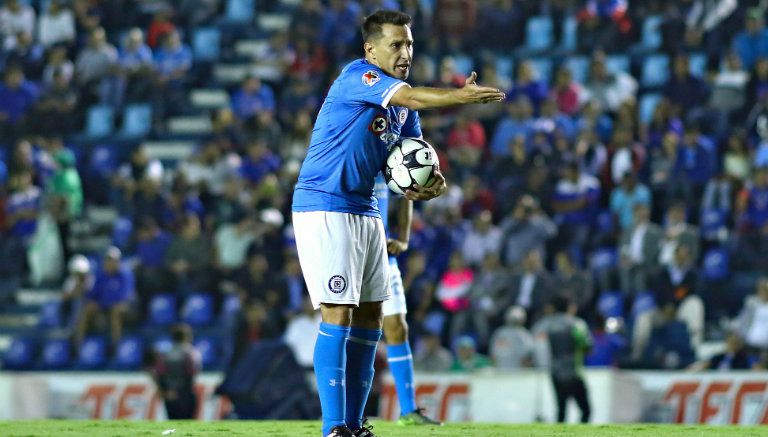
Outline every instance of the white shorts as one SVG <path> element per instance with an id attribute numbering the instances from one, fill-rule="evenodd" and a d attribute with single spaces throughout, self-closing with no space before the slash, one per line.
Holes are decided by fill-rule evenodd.
<path id="1" fill-rule="evenodd" d="M 396 259 L 392 259 L 389 264 L 389 284 L 391 296 L 388 300 L 384 301 L 382 308 L 383 316 L 385 317 L 400 314 L 407 314 L 406 302 L 401 274 Z"/>
<path id="2" fill-rule="evenodd" d="M 360 302 L 373 302 L 386 301 L 390 295 L 389 288 L 388 261 L 385 232 L 380 218 L 339 212 L 312 211 L 292 213 L 295 237 L 300 264 L 314 309 L 318 309 L 321 303 L 359 305 Z"/>

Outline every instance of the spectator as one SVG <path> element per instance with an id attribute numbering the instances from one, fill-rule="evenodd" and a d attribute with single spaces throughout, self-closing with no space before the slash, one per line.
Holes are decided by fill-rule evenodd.
<path id="1" fill-rule="evenodd" d="M 477 5 L 475 1 L 469 0 L 438 0 L 433 9 L 441 13 L 433 15 L 434 22 L 433 26 L 433 30 L 443 44 L 446 51 L 453 52 L 461 51 L 465 42 L 470 40 L 469 36 L 474 29 L 477 21 Z"/>
<path id="2" fill-rule="evenodd" d="M 38 40 L 43 47 L 47 48 L 53 45 L 58 44 L 72 45 L 75 41 L 76 34 L 74 13 L 63 4 L 62 0 L 52 0 L 48 6 L 48 10 L 41 15 L 38 22 Z"/>
<path id="3" fill-rule="evenodd" d="M 733 39 L 733 49 L 739 56 L 744 67 L 749 70 L 752 69 L 757 59 L 764 57 L 768 57 L 768 29 L 765 28 L 762 9 L 755 7 L 747 10 L 744 30 L 735 35 Z"/>
<path id="4" fill-rule="evenodd" d="M 539 113 L 541 105 L 548 97 L 549 91 L 547 83 L 539 78 L 535 77 L 536 73 L 531 62 L 523 61 L 518 67 L 516 79 L 512 87 L 507 96 L 507 101 L 515 101 L 521 96 L 527 97 L 532 107 L 535 114 Z"/>
<path id="5" fill-rule="evenodd" d="M 681 246 L 685 246 L 689 256 L 694 263 L 698 260 L 700 255 L 699 232 L 698 228 L 686 222 L 686 205 L 681 203 L 676 203 L 667 209 L 666 218 L 664 225 L 664 236 L 660 253 L 660 263 L 663 265 L 669 265 L 673 263 L 674 255 L 676 249 Z"/>
<path id="6" fill-rule="evenodd" d="M 650 221 L 650 214 L 648 206 L 637 202 L 633 207 L 633 226 L 624 230 L 621 236 L 619 249 L 620 255 L 620 262 L 619 269 L 622 293 L 633 295 L 648 290 L 649 279 L 657 273 L 659 256 L 663 233 L 659 226 Z"/>
<path id="7" fill-rule="evenodd" d="M 234 350 L 230 363 L 236 363 L 238 360 L 251 344 L 261 341 L 279 337 L 283 333 L 282 314 L 275 312 L 268 312 L 260 302 L 246 302 L 236 322 L 236 327 L 234 337 Z"/>
<path id="8" fill-rule="evenodd" d="M 419 371 L 432 373 L 441 372 L 446 372 L 450 370 L 453 364 L 453 358 L 450 351 L 441 345 L 439 335 L 428 332 L 422 336 L 421 340 L 418 344 L 414 358 L 414 368 Z"/>
<path id="9" fill-rule="evenodd" d="M 475 340 L 469 336 L 460 336 L 454 340 L 456 352 L 456 356 L 451 367 L 451 371 L 464 373 L 473 372 L 485 368 L 490 367 L 491 363 L 488 357 L 478 353 Z"/>
<path id="10" fill-rule="evenodd" d="M 243 302 L 250 302 L 262 306 L 270 313 L 280 314 L 284 313 L 286 299 L 286 284 L 282 275 L 273 275 L 270 271 L 270 267 L 266 255 L 259 253 L 252 253 L 247 259 L 246 265 L 239 269 L 235 274 L 236 289 Z"/>
<path id="11" fill-rule="evenodd" d="M 674 57 L 673 64 L 672 73 L 664 88 L 664 94 L 670 101 L 673 105 L 673 110 L 684 115 L 687 114 L 696 115 L 699 109 L 706 105 L 710 90 L 707 84 L 700 78 L 691 73 L 688 56 L 684 54 L 679 54 Z"/>
<path id="12" fill-rule="evenodd" d="M 175 285 L 174 289 L 186 294 L 195 291 L 213 289 L 212 273 L 213 250 L 207 238 L 201 232 L 200 220 L 196 214 L 188 213 L 182 218 L 181 230 L 178 235 L 174 236 L 166 254 L 166 265 L 170 272 Z"/>
<path id="13" fill-rule="evenodd" d="M 70 150 L 64 148 L 59 138 L 50 140 L 59 144 L 59 150 L 55 153 L 54 158 L 58 167 L 50 180 L 47 189 L 51 204 L 51 213 L 56 221 L 60 237 L 62 241 L 63 255 L 64 259 L 70 259 L 72 252 L 69 240 L 70 234 L 70 225 L 81 217 L 83 211 L 84 197 L 82 183 L 76 167 L 75 156 Z"/>
<path id="14" fill-rule="evenodd" d="M 540 208 L 535 199 L 531 196 L 526 195 L 519 199 L 511 216 L 502 221 L 500 226 L 503 233 L 502 258 L 507 266 L 516 267 L 522 260 L 524 255 L 535 249 L 543 251 L 547 240 L 555 236 L 557 230 L 556 226 L 552 221 Z"/>
<path id="15" fill-rule="evenodd" d="M 644 352 L 642 364 L 643 368 L 668 370 L 683 369 L 690 365 L 695 359 L 695 353 L 691 346 L 691 339 L 686 324 L 676 318 L 676 311 L 674 303 L 669 302 L 660 308 L 660 317 L 652 332 L 650 339 Z"/>
<path id="16" fill-rule="evenodd" d="M 65 46 L 57 45 L 50 48 L 48 54 L 47 63 L 44 68 L 42 75 L 42 82 L 43 86 L 50 87 L 54 81 L 54 73 L 59 72 L 70 81 L 71 81 L 74 75 L 74 64 L 67 58 L 67 49 Z"/>
<path id="17" fill-rule="evenodd" d="M 738 224 L 737 233 L 737 254 L 750 266 L 754 268 L 761 268 L 765 266 L 761 253 L 768 245 L 768 167 L 755 168 L 752 180 L 748 182 L 737 198 L 737 206 L 734 214 Z"/>
<path id="18" fill-rule="evenodd" d="M 747 346 L 755 351 L 765 351 L 768 347 L 768 277 L 762 276 L 757 281 L 755 294 L 748 297 L 738 317 L 737 322 L 739 335 L 743 338 Z"/>
<path id="19" fill-rule="evenodd" d="M 42 207 L 42 199 L 41 190 L 32 183 L 32 174 L 27 170 L 20 170 L 11 176 L 10 185 L 10 194 L 5 203 L 6 225 L 9 232 L 14 238 L 18 238 L 26 248 L 28 247 L 37 229 L 38 220 Z"/>
<path id="20" fill-rule="evenodd" d="M 75 71 L 78 82 L 84 89 L 84 100 L 89 104 L 93 103 L 98 100 L 100 88 L 104 79 L 112 72 L 118 58 L 118 54 L 116 48 L 107 41 L 105 29 L 98 27 L 90 32 L 87 46 L 79 52 L 75 65 Z"/>
<path id="21" fill-rule="evenodd" d="M 725 345 L 725 351 L 717 354 L 708 359 L 696 362 L 689 366 L 687 370 L 695 371 L 714 370 L 722 372 L 729 372 L 733 370 L 749 370 L 752 366 L 752 360 L 744 346 L 744 342 L 736 332 L 729 332 L 726 338 Z"/>
<path id="22" fill-rule="evenodd" d="M 117 77 L 117 83 L 118 91 L 121 95 L 127 92 L 126 99 L 130 102 L 146 100 L 150 95 L 153 76 L 153 55 L 151 50 L 147 44 L 145 44 L 143 32 L 138 28 L 133 28 L 129 32 L 121 48 L 118 61 L 119 67 L 119 74 Z M 123 99 L 115 99 L 115 103 L 121 103 Z"/>
<path id="23" fill-rule="evenodd" d="M 491 153 L 496 157 L 502 157 L 510 154 L 510 143 L 522 138 L 523 142 L 527 141 L 528 137 L 532 135 L 533 131 L 532 115 L 533 111 L 530 100 L 524 96 L 519 96 L 508 104 L 507 109 L 508 115 L 497 122 L 493 137 L 490 144 Z"/>
<path id="24" fill-rule="evenodd" d="M 137 238 L 135 250 L 137 263 L 135 267 L 138 291 L 143 307 L 148 303 L 152 295 L 168 290 L 169 286 L 168 273 L 165 266 L 165 260 L 171 241 L 171 237 L 167 232 L 160 228 L 156 220 L 151 216 L 141 216 L 136 234 Z"/>
<path id="25" fill-rule="evenodd" d="M 16 36 L 16 43 L 12 49 L 8 50 L 5 60 L 7 65 L 17 65 L 21 66 L 26 75 L 31 78 L 37 80 L 42 72 L 45 52 L 44 48 L 35 42 L 32 35 L 20 31 Z"/>
<path id="26" fill-rule="evenodd" d="M 515 370 L 523 368 L 528 368 L 533 366 L 534 343 L 533 337 L 525 327 L 526 313 L 522 307 L 514 306 L 508 309 L 505 316 L 505 325 L 497 329 L 490 338 L 490 355 L 495 366 L 500 369 L 509 370 Z"/>
<path id="27" fill-rule="evenodd" d="M 479 266 L 484 259 L 489 255 L 498 256 L 500 250 L 502 230 L 493 224 L 491 211 L 484 210 L 475 216 L 475 218 L 472 223 L 472 228 L 468 233 L 464 239 L 462 247 L 462 258 L 471 266 Z"/>
<path id="28" fill-rule="evenodd" d="M 646 186 L 637 182 L 636 175 L 630 172 L 624 175 L 621 185 L 611 192 L 610 201 L 610 210 L 617 216 L 620 225 L 623 230 L 628 230 L 634 227 L 634 206 L 640 204 L 650 209 L 651 204 L 651 196 L 650 192 Z"/>
<path id="29" fill-rule="evenodd" d="M 307 295 L 302 300 L 301 312 L 292 317 L 287 324 L 285 332 L 283 336 L 284 340 L 289 346 L 293 352 L 296 359 L 299 364 L 306 369 L 312 369 L 313 365 L 313 357 L 316 339 L 306 333 L 319 329 L 321 321 L 320 314 L 313 307 L 311 301 Z"/>
<path id="30" fill-rule="evenodd" d="M 267 174 L 273 174 L 277 172 L 282 164 L 280 158 L 271 151 L 267 146 L 266 141 L 257 137 L 250 141 L 246 149 L 247 154 L 240 167 L 240 174 L 247 183 L 255 185 L 259 183 Z"/>
<path id="31" fill-rule="evenodd" d="M 244 79 L 240 88 L 232 96 L 232 108 L 235 115 L 242 121 L 247 124 L 253 124 L 258 113 L 266 111 L 270 112 L 274 112 L 276 107 L 275 98 L 273 91 L 268 85 L 263 84 L 259 78 L 253 74 Z"/>
<path id="32" fill-rule="evenodd" d="M 590 229 L 599 205 L 600 195 L 600 185 L 598 179 L 581 171 L 578 162 L 573 160 L 566 163 L 562 172 L 562 177 L 556 186 L 554 196 L 552 200 L 552 207 L 556 214 L 554 218 L 558 226 L 558 238 L 560 242 L 559 247 L 567 249 L 577 259 L 581 258 L 581 252 L 588 242 Z"/>
<path id="33" fill-rule="evenodd" d="M 520 270 L 516 271 L 508 283 L 508 291 L 498 299 L 495 306 L 502 311 L 514 305 L 524 308 L 529 316 L 528 320 L 529 325 L 538 320 L 541 316 L 545 306 L 556 292 L 557 284 L 554 277 L 544 269 L 544 260 L 541 252 L 535 248 L 525 254 Z"/>
<path id="34" fill-rule="evenodd" d="M 153 16 L 147 31 L 147 44 L 153 49 L 158 49 L 162 44 L 163 39 L 169 34 L 176 31 L 176 28 L 174 24 L 170 19 L 171 12 L 168 8 L 161 8 L 156 11 Z"/>
<path id="35" fill-rule="evenodd" d="M 627 73 L 623 72 L 609 72 L 606 66 L 604 57 L 597 53 L 593 58 L 590 69 L 590 74 L 589 79 L 585 86 L 591 100 L 594 100 L 600 107 L 612 112 L 616 112 L 623 103 L 634 98 L 638 88 L 637 81 Z"/>
<path id="36" fill-rule="evenodd" d="M 559 294 L 566 296 L 576 307 L 581 312 L 588 312 L 593 296 L 593 289 L 592 278 L 588 272 L 580 269 L 566 250 L 555 254 L 555 280 L 557 284 L 555 288 L 559 290 Z"/>
<path id="37" fill-rule="evenodd" d="M 62 286 L 61 307 L 61 316 L 65 320 L 64 325 L 67 329 L 75 329 L 78 321 L 77 318 L 82 310 L 84 296 L 90 292 L 94 285 L 95 277 L 91 270 L 91 265 L 89 259 L 82 255 L 78 254 L 70 258 L 68 264 L 68 274 Z"/>
<path id="38" fill-rule="evenodd" d="M 677 317 L 686 323 L 693 345 L 698 346 L 702 343 L 704 334 L 704 305 L 701 299 L 697 294 L 696 289 L 698 283 L 693 261 L 688 247 L 681 245 L 675 249 L 673 262 L 657 276 L 654 287 L 656 304 L 662 307 L 668 302 L 673 302 L 677 311 Z"/>
<path id="39" fill-rule="evenodd" d="M 154 103 L 158 116 L 176 114 L 179 106 L 183 105 L 185 96 L 184 83 L 187 73 L 192 66 L 192 53 L 189 47 L 183 44 L 177 31 L 170 31 L 162 36 L 160 47 L 155 50 L 154 55 L 155 86 Z"/>
<path id="40" fill-rule="evenodd" d="M 196 416 L 199 402 L 195 385 L 195 380 L 202 367 L 200 354 L 192 344 L 192 332 L 190 327 L 182 324 L 173 327 L 171 334 L 172 346 L 169 351 L 158 353 L 150 372 L 158 388 L 158 394 L 164 402 L 167 415 L 169 420 L 192 419 Z"/>
<path id="41" fill-rule="evenodd" d="M 577 12 L 578 27 L 577 32 L 578 48 L 581 53 L 597 48 L 612 51 L 626 48 L 632 25 L 628 12 L 628 2 L 623 0 L 590 0 L 585 3 L 584 8 Z"/>
<path id="42" fill-rule="evenodd" d="M 436 290 L 436 295 L 445 310 L 450 313 L 455 313 L 467 309 L 470 304 L 469 291 L 474 277 L 474 273 L 470 268 L 466 266 L 460 252 L 456 251 L 451 256 L 449 261 L 448 270 L 444 273 Z"/>
<path id="43" fill-rule="evenodd" d="M 451 167 L 459 179 L 462 180 L 466 178 L 468 174 L 476 170 L 480 164 L 486 148 L 486 135 L 481 123 L 470 117 L 468 113 L 462 111 L 457 114 L 453 127 L 449 132 L 446 141 L 449 157 L 452 163 Z"/>
<path id="44" fill-rule="evenodd" d="M 684 38 L 688 45 L 694 47 L 698 47 L 703 46 L 710 57 L 717 54 L 722 50 L 722 46 L 726 43 L 722 38 L 728 36 L 723 28 L 722 23 L 728 19 L 738 7 L 738 0 L 719 0 L 715 1 L 701 0 L 692 1 L 692 7 L 688 10 L 685 20 L 686 29 Z"/>
<path id="45" fill-rule="evenodd" d="M 586 93 L 581 84 L 573 80 L 571 71 L 567 67 L 563 66 L 556 73 L 554 86 L 551 92 L 551 97 L 555 99 L 559 111 L 567 115 L 572 116 L 576 114 L 581 108 L 587 98 Z"/>
<path id="46" fill-rule="evenodd" d="M 143 182 L 147 180 L 156 181 L 162 181 L 164 171 L 162 163 L 159 160 L 150 158 L 147 151 L 146 146 L 142 144 L 131 151 L 129 161 L 121 165 L 112 179 L 112 185 L 119 199 L 115 201 L 120 211 L 125 213 L 132 212 L 132 204 L 136 193 Z M 151 211 L 144 211 L 144 213 L 151 213 Z"/>
<path id="47" fill-rule="evenodd" d="M 749 152 L 745 143 L 745 138 L 737 133 L 734 133 L 727 138 L 727 147 L 723 159 L 723 170 L 726 176 L 736 182 L 742 183 L 748 180 L 751 174 L 751 168 Z M 765 64 L 768 68 L 768 63 Z"/>
<path id="48" fill-rule="evenodd" d="M 618 366 L 620 360 L 623 355 L 627 345 L 627 340 L 619 330 L 622 326 L 618 318 L 611 318 L 604 320 L 602 316 L 598 315 L 597 322 L 591 333 L 592 339 L 592 348 L 590 352 L 585 358 L 585 366 L 590 367 L 614 367 Z"/>
<path id="49" fill-rule="evenodd" d="M 19 33 L 23 33 L 29 35 L 35 35 L 35 12 L 32 7 L 17 0 L 5 0 L 5 4 L 0 10 L 0 35 L 3 39 L 2 46 L 5 49 L 12 49 L 16 44 L 16 38 Z"/>
<path id="50" fill-rule="evenodd" d="M 571 303 L 567 298 L 560 296 L 554 296 L 548 304 L 547 315 L 538 322 L 532 329 L 532 333 L 537 340 L 544 341 L 548 344 L 548 357 L 549 369 L 556 396 L 558 424 L 565 421 L 567 402 L 571 396 L 576 401 L 581 411 L 581 423 L 588 423 L 591 415 L 591 410 L 587 388 L 582 374 L 584 355 L 592 348 L 592 340 L 587 325 L 583 320 L 572 315 L 574 309 Z"/>
<path id="51" fill-rule="evenodd" d="M 133 273 L 128 267 L 121 265 L 122 253 L 117 247 L 110 247 L 104 256 L 101 268 L 96 272 L 94 286 L 85 294 L 85 305 L 79 316 L 78 323 L 74 338 L 76 345 L 80 345 L 94 318 L 104 314 L 108 319 L 111 335 L 112 344 L 116 346 L 122 336 L 124 320 L 135 295 L 135 281 Z"/>
<path id="52" fill-rule="evenodd" d="M 38 122 L 34 126 L 30 126 L 30 131 L 41 132 L 44 126 L 45 133 L 59 135 L 64 135 L 72 133 L 77 126 L 77 121 L 76 117 L 78 106 L 78 94 L 73 88 L 71 84 L 71 76 L 67 76 L 63 71 L 58 70 L 53 73 L 53 83 L 41 94 L 40 98 L 35 107 L 35 118 Z"/>
<path id="53" fill-rule="evenodd" d="M 4 77 L 4 81 L 0 86 L 0 135 L 9 138 L 14 139 L 24 132 L 26 122 L 28 113 L 34 106 L 38 99 L 38 91 L 36 87 L 33 83 L 26 80 L 23 70 L 17 66 L 11 66 L 5 69 Z"/>
<path id="54" fill-rule="evenodd" d="M 255 224 L 253 218 L 240 211 L 237 215 L 233 216 L 231 223 L 225 223 L 218 227 L 214 235 L 215 265 L 221 275 L 225 278 L 232 278 L 236 271 L 245 265 L 248 248 L 253 244 L 257 237 L 255 230 Z"/>
<path id="55" fill-rule="evenodd" d="M 705 185 L 712 176 L 714 169 L 710 151 L 699 136 L 696 128 L 688 125 L 682 144 L 678 149 L 677 157 L 673 169 L 672 188 L 672 197 L 688 204 L 696 204 L 695 199 L 700 199 Z"/>

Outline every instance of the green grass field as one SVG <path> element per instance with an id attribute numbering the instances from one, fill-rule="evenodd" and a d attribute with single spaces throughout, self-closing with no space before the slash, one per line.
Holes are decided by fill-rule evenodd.
<path id="1" fill-rule="evenodd" d="M 128 437 L 161 436 L 165 430 L 176 429 L 171 437 L 245 436 L 252 437 L 268 437 L 319 436 L 319 422 L 248 422 L 232 421 L 210 422 L 138 422 L 116 421 L 47 421 L 0 422 L 0 437 Z M 376 433 L 381 436 L 414 437 L 569 437 L 573 436 L 596 437 L 695 437 L 703 436 L 722 437 L 749 437 L 768 436 L 768 427 L 738 427 L 651 425 L 583 425 L 573 426 L 545 425 L 498 425 L 454 424 L 441 427 L 407 428 L 384 422 L 373 422 Z"/>

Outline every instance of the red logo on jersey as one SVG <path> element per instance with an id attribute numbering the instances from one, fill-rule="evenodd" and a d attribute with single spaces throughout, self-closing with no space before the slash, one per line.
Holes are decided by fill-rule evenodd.
<path id="1" fill-rule="evenodd" d="M 374 70 L 370 70 L 368 71 L 362 75 L 362 83 L 368 86 L 372 86 L 377 82 L 380 80 L 379 74 L 375 71 Z"/>
<path id="2" fill-rule="evenodd" d="M 387 122 L 385 117 L 381 115 L 377 115 L 369 126 L 369 130 L 376 134 L 382 133 L 386 130 L 387 126 Z"/>

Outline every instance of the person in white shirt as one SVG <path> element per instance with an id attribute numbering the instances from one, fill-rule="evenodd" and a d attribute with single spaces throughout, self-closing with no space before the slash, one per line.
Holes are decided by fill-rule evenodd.
<path id="1" fill-rule="evenodd" d="M 3 47 L 7 50 L 13 49 L 16 44 L 16 36 L 20 33 L 24 33 L 30 35 L 34 35 L 35 23 L 35 12 L 33 8 L 27 5 L 22 4 L 19 0 L 5 0 L 5 6 L 0 9 L 0 35 L 3 39 Z"/>
<path id="2" fill-rule="evenodd" d="M 488 254 L 499 254 L 500 250 L 502 233 L 501 229 L 493 224 L 492 219 L 492 214 L 489 210 L 484 210 L 475 217 L 472 223 L 472 227 L 469 231 L 464 240 L 462 247 L 462 254 L 466 262 L 472 266 L 479 266 Z"/>
<path id="3" fill-rule="evenodd" d="M 64 6 L 60 0 L 51 0 L 48 11 L 41 15 L 38 21 L 38 40 L 41 45 L 46 48 L 59 43 L 63 43 L 70 44 L 74 42 L 76 36 L 75 19 L 72 10 Z"/>
<path id="4" fill-rule="evenodd" d="M 763 351 L 768 351 L 768 276 L 764 276 L 758 280 L 755 295 L 749 296 L 737 320 L 740 334 L 744 339 L 746 344 L 751 348 Z"/>
<path id="5" fill-rule="evenodd" d="M 320 328 L 321 318 L 319 312 L 315 311 L 308 296 L 304 296 L 302 312 L 293 317 L 288 323 L 283 338 L 285 342 L 292 350 L 298 363 L 305 368 L 311 368 L 313 365 L 313 358 L 316 336 L 307 335 L 308 332 L 313 332 Z"/>
<path id="6" fill-rule="evenodd" d="M 627 294 L 639 293 L 647 290 L 648 278 L 658 270 L 658 263 L 663 235 L 661 228 L 650 221 L 650 212 L 648 206 L 638 202 L 633 208 L 633 227 L 623 231 L 620 242 L 620 264 L 619 269 L 622 291 Z"/>

